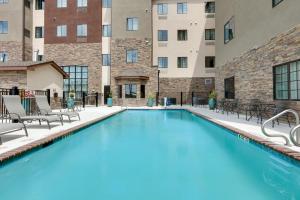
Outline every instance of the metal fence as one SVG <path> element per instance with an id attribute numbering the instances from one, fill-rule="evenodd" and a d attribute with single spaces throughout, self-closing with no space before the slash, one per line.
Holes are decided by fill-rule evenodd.
<path id="1" fill-rule="evenodd" d="M 167 106 L 173 105 L 177 105 L 184 106 L 182 105 L 200 106 L 207 105 L 208 103 L 208 94 L 203 92 L 159 92 L 161 93 L 156 93 L 156 99 L 157 105 L 164 105 L 164 99 L 167 98 Z"/>
<path id="2" fill-rule="evenodd" d="M 47 96 L 48 101 L 50 104 L 50 90 L 44 90 L 46 91 L 38 90 L 31 90 L 19 89 L 16 87 L 9 89 L 4 88 L 0 88 L 0 116 L 2 120 L 6 118 L 7 118 L 7 111 L 4 104 L 2 96 L 5 95 L 19 95 L 21 99 L 21 102 L 26 112 L 26 114 L 30 115 L 35 113 L 37 112 L 37 108 L 34 96 L 37 95 L 43 95 Z"/>

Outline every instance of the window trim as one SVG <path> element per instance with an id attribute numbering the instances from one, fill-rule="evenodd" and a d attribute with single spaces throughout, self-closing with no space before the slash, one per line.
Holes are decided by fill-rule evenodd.
<path id="1" fill-rule="evenodd" d="M 177 14 L 187 14 L 188 12 L 188 3 L 186 2 L 178 2 L 177 5 Z M 185 13 L 183 8 L 182 12 L 179 12 L 179 5 L 181 4 L 183 5 L 181 6 L 186 5 L 186 11 Z"/>
<path id="2" fill-rule="evenodd" d="M 86 24 L 77 24 L 76 29 L 76 37 L 79 38 L 84 38 L 88 37 L 88 25 Z M 86 34 L 85 35 L 81 34 L 79 36 L 79 32 L 82 33 L 84 33 L 84 31 L 80 30 L 82 31 L 78 31 L 79 26 L 80 27 L 85 27 L 86 29 L 85 30 Z"/>
<path id="3" fill-rule="evenodd" d="M 276 7 L 277 6 L 281 3 L 284 1 L 282 0 L 280 0 L 280 1 L 276 3 L 275 0 L 272 0 L 272 8 Z"/>
<path id="4" fill-rule="evenodd" d="M 225 28 L 227 24 L 228 24 L 233 20 L 234 20 L 234 17 L 233 15 L 229 20 L 225 23 L 223 31 L 224 33 L 224 44 L 227 44 L 235 38 L 235 21 L 234 21 L 233 22 L 234 26 L 233 31 L 233 38 L 228 40 L 227 42 L 225 38 L 226 38 L 225 35 L 226 37 L 225 32 Z"/>
<path id="5" fill-rule="evenodd" d="M 63 37 L 67 37 L 68 33 L 68 29 L 66 24 L 61 24 L 63 25 L 57 25 L 56 27 L 56 37 L 60 37 L 59 38 Z M 62 27 L 65 27 L 65 33 L 67 34 L 63 35 L 62 34 L 58 35 L 57 32 L 58 34 L 58 28 L 61 27 L 60 31 L 59 32 L 62 33 Z"/>
<path id="6" fill-rule="evenodd" d="M 177 32 L 177 41 L 188 41 L 188 30 L 186 29 L 178 29 Z M 181 31 L 185 33 L 186 33 L 186 39 L 184 40 L 180 40 L 179 35 L 180 35 L 179 32 L 181 32 Z"/>
<path id="7" fill-rule="evenodd" d="M 188 56 L 179 56 L 181 57 L 177 57 L 177 68 L 180 69 L 187 69 L 188 67 Z M 187 59 L 186 60 L 186 67 L 179 67 L 179 62 L 180 64 L 179 60 L 183 58 Z"/>
<path id="8" fill-rule="evenodd" d="M 168 42 L 169 38 L 169 34 L 168 30 L 158 30 L 157 35 L 158 33 L 157 38 L 158 42 Z M 166 33 L 166 40 L 160 40 L 161 38 L 160 37 L 160 33 Z"/>
<path id="9" fill-rule="evenodd" d="M 138 89 L 137 85 L 138 87 L 138 85 L 134 83 L 129 83 L 125 84 L 125 99 L 137 99 L 138 97 L 138 93 L 137 95 Z M 135 86 L 135 97 L 133 96 L 126 96 L 128 95 L 126 92 L 126 86 L 131 86 L 129 85 L 134 86 Z M 128 94 L 131 95 L 133 93 Z"/>
<path id="10" fill-rule="evenodd" d="M 0 21 L 1 22 L 4 24 L 5 22 L 6 24 L 6 26 L 7 30 L 6 28 L 7 32 L 0 32 L 0 36 L 2 34 L 8 34 L 9 32 L 9 22 L 7 21 Z"/>
<path id="11" fill-rule="evenodd" d="M 158 3 L 157 6 L 157 15 L 162 16 L 168 15 L 168 3 Z M 160 9 L 158 8 L 161 6 L 163 6 L 164 9 L 164 6 L 166 6 L 166 10 L 163 9 L 163 11 L 165 11 L 165 13 L 163 12 L 164 13 L 160 13 Z"/>
<path id="12" fill-rule="evenodd" d="M 56 8 L 67 8 L 68 6 L 68 0 L 64 0 L 66 1 L 66 5 L 64 6 L 61 5 L 63 4 L 59 4 L 59 1 L 61 0 L 56 0 Z"/>
<path id="13" fill-rule="evenodd" d="M 126 30 L 129 31 L 138 31 L 139 29 L 139 18 L 137 17 L 127 17 L 126 20 Z M 138 28 L 134 29 L 134 23 L 135 19 L 137 23 L 137 27 Z M 129 20 L 132 20 L 132 27 L 129 27 L 129 22 L 128 24 Z M 133 29 L 130 29 L 131 28 Z"/>
<path id="14" fill-rule="evenodd" d="M 215 41 L 216 36 L 215 33 L 215 29 L 213 28 L 208 28 L 210 29 L 205 29 L 205 40 L 208 41 Z M 213 31 L 213 39 L 211 39 L 207 38 L 207 34 L 206 33 L 208 31 L 209 31 L 211 36 L 211 31 Z"/>
<path id="15" fill-rule="evenodd" d="M 273 85 L 273 100 L 276 101 L 300 101 L 300 96 L 299 99 L 291 99 L 290 90 L 291 92 L 290 87 L 290 67 L 291 63 L 300 62 L 300 59 L 296 59 L 298 60 L 295 60 L 279 64 L 272 67 Z M 288 99 L 277 99 L 276 96 L 276 76 L 275 71 L 277 67 L 280 67 L 284 65 L 287 65 L 288 68 L 287 69 L 288 78 L 287 76 L 288 88 Z M 300 78 L 299 76 L 299 80 L 300 82 Z M 300 88 L 299 89 L 300 91 Z"/>
<path id="16" fill-rule="evenodd" d="M 138 49 L 127 49 L 126 52 L 126 63 L 129 64 L 137 63 L 138 61 Z M 133 52 L 134 50 L 136 53 L 136 60 L 134 61 L 129 62 L 128 59 L 128 52 L 131 51 Z"/>
<path id="17" fill-rule="evenodd" d="M 165 57 L 159 57 L 157 58 L 158 64 L 158 68 L 161 69 L 167 69 L 169 66 L 169 61 L 168 57 L 164 56 Z M 160 67 L 159 63 L 160 65 L 160 59 L 166 59 L 166 62 L 167 66 L 165 67 Z"/>

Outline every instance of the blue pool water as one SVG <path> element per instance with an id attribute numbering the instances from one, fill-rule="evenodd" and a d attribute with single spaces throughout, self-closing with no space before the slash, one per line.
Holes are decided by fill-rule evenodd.
<path id="1" fill-rule="evenodd" d="M 43 149 L 31 153 L 0 168 L 0 200 L 80 200 L 84 199 L 91 200 L 199 200 L 292 200 L 300 199 L 300 169 L 298 163 L 290 162 L 281 156 L 239 138 L 224 129 L 184 111 L 127 111 L 82 130 L 76 134 Z"/>

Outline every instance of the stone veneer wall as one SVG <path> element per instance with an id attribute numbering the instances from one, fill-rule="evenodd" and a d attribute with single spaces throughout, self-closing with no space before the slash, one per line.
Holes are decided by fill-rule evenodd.
<path id="1" fill-rule="evenodd" d="M 111 91 L 112 89 L 114 103 L 118 105 L 129 106 L 142 106 L 146 105 L 147 96 L 151 94 L 155 95 L 157 91 L 157 68 L 152 67 L 152 45 L 147 43 L 146 40 L 151 41 L 153 39 L 138 40 L 140 39 L 113 39 L 111 42 Z M 137 92 L 138 99 L 125 99 L 125 89 L 123 86 L 123 98 L 118 100 L 118 85 L 123 85 L 127 83 L 132 83 L 138 85 Z M 144 75 L 149 77 L 149 81 L 133 80 L 122 80 L 118 81 L 114 79 L 126 70 L 135 70 L 142 73 Z M 126 51 L 131 49 L 138 49 L 138 63 L 126 63 Z M 140 99 L 140 89 L 139 84 L 146 84 L 146 99 Z"/>
<path id="2" fill-rule="evenodd" d="M 251 99 L 259 99 L 265 102 L 274 102 L 273 97 L 273 66 L 300 59 L 300 25 L 284 33 L 280 34 L 270 40 L 265 44 L 259 48 L 253 49 L 232 60 L 221 66 L 217 66 L 216 73 L 216 91 L 217 89 L 219 99 L 224 98 L 224 79 L 234 76 L 235 78 L 235 98 L 245 102 L 249 101 Z M 293 101 L 285 101 L 285 103 L 294 108 L 300 108 L 300 103 Z"/>
<path id="3" fill-rule="evenodd" d="M 8 60 L 11 61 L 23 61 L 23 47 L 22 42 L 8 42 L 0 41 L 0 52 L 3 51 L 8 53 Z"/>
<path id="4" fill-rule="evenodd" d="M 197 97 L 208 98 L 209 93 L 213 90 L 215 89 L 215 81 L 213 77 L 203 78 L 205 77 L 196 77 L 192 78 L 160 78 L 160 98 L 166 97 L 175 98 L 177 99 L 177 102 L 179 105 L 181 97 L 181 91 L 183 94 L 183 104 L 187 103 L 187 104 L 191 103 L 192 96 L 192 92 L 194 92 L 194 96 Z M 209 79 L 212 80 L 211 84 L 205 84 L 205 79 Z"/>
<path id="5" fill-rule="evenodd" d="M 27 75 L 26 71 L 0 71 L 0 82 L 1 88 L 7 88 L 9 89 L 15 86 L 16 86 L 20 89 L 26 89 L 27 83 Z"/>
<path id="6" fill-rule="evenodd" d="M 102 72 L 101 47 L 101 43 L 75 43 L 71 44 L 45 44 L 45 60 L 54 60 L 57 64 L 61 66 L 74 65 L 81 65 L 88 66 L 88 86 L 89 92 L 95 91 L 96 92 L 101 92 L 101 82 Z"/>

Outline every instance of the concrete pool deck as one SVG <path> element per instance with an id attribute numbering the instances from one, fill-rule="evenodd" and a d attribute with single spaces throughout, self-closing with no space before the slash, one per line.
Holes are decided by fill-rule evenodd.
<path id="1" fill-rule="evenodd" d="M 55 124 L 51 130 L 49 130 L 46 125 L 39 127 L 38 123 L 28 124 L 28 129 L 29 137 L 25 136 L 24 131 L 18 131 L 2 136 L 3 143 L 0 147 L 0 163 L 11 158 L 22 154 L 23 153 L 36 147 L 42 146 L 58 138 L 60 138 L 70 134 L 79 129 L 123 111 L 124 110 L 129 109 L 154 109 L 152 110 L 161 109 L 165 109 L 162 107 L 151 107 L 153 108 L 145 107 L 108 107 L 105 106 L 97 108 L 93 107 L 88 107 L 80 113 L 81 120 L 79 122 L 75 117 L 71 124 L 66 121 L 62 127 L 59 123 Z M 266 137 L 262 132 L 260 124 L 257 124 L 256 118 L 246 122 L 244 115 L 240 115 L 239 120 L 236 114 L 228 114 L 217 113 L 204 107 L 178 106 L 173 106 L 166 109 L 184 109 L 231 130 L 236 133 L 246 138 L 248 138 L 298 160 L 300 160 L 300 147 L 293 146 L 289 147 L 284 145 L 282 139 Z M 270 134 L 283 133 L 288 137 L 290 129 L 288 125 L 282 123 L 274 128 L 270 126 L 267 129 Z"/>
<path id="2" fill-rule="evenodd" d="M 68 122 L 68 120 L 64 119 L 64 124 L 62 127 L 59 122 L 51 124 L 51 130 L 48 129 L 46 123 L 42 123 L 42 127 L 38 125 L 38 122 L 34 122 L 31 124 L 26 124 L 28 131 L 29 136 L 27 138 L 23 130 L 14 132 L 1 136 L 1 138 L 3 143 L 0 147 L 0 163 L 10 158 L 21 154 L 27 151 L 52 141 L 65 135 L 70 134 L 78 129 L 82 128 L 89 125 L 118 113 L 124 110 L 123 108 L 119 107 L 108 107 L 105 106 L 101 107 L 88 107 L 84 110 L 79 112 L 81 119 L 79 122 L 77 118 L 73 118 L 71 123 Z"/>

